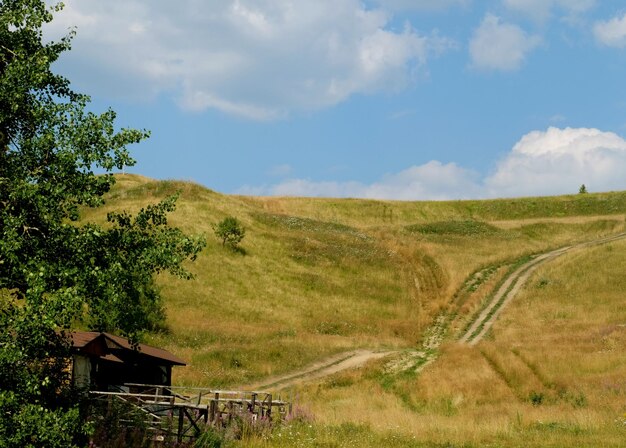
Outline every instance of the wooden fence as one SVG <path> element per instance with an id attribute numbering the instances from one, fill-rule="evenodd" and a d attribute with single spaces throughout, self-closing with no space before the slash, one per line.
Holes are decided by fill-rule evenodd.
<path id="1" fill-rule="evenodd" d="M 110 392 L 93 391 L 89 393 L 93 405 L 110 409 L 116 404 L 124 405 L 128 415 L 120 417 L 129 422 L 136 422 L 138 416 L 145 427 L 154 432 L 156 438 L 175 437 L 179 442 L 187 438 L 194 438 L 199 436 L 204 425 L 210 424 L 219 428 L 231 422 L 233 418 L 244 418 L 254 422 L 258 420 L 281 420 L 291 413 L 291 403 L 273 397 L 271 393 L 254 391 L 231 391 L 138 384 L 128 383 L 118 387 L 120 391 Z"/>

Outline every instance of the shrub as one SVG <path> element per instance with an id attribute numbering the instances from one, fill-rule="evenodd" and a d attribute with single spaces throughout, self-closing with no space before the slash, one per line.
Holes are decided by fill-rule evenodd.
<path id="1" fill-rule="evenodd" d="M 222 246 L 228 246 L 232 248 L 237 248 L 238 244 L 241 242 L 245 235 L 245 229 L 237 218 L 230 216 L 228 216 L 218 223 L 217 225 L 213 226 L 215 234 L 222 242 Z"/>
<path id="2" fill-rule="evenodd" d="M 499 229 L 494 226 L 484 222 L 469 220 L 451 220 L 449 221 L 444 221 L 421 224 L 410 225 L 405 227 L 409 233 L 419 233 L 427 235 L 444 235 L 467 236 L 473 236 L 493 234 L 498 233 Z"/>
<path id="3" fill-rule="evenodd" d="M 544 394 L 541 392 L 532 391 L 529 395 L 529 399 L 531 403 L 535 406 L 538 406 L 542 404 L 544 400 Z"/>

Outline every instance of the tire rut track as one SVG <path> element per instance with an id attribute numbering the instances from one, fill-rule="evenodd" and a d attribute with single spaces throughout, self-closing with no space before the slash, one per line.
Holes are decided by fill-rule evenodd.
<path id="1" fill-rule="evenodd" d="M 492 326 L 494 321 L 508 304 L 520 290 L 530 276 L 539 266 L 564 254 L 572 250 L 603 244 L 626 238 L 626 233 L 615 235 L 560 248 L 555 250 L 538 255 L 531 260 L 525 263 L 512 272 L 501 285 L 485 308 L 480 312 L 471 325 L 459 338 L 459 342 L 471 345 L 475 345 L 482 339 Z"/>
<path id="2" fill-rule="evenodd" d="M 360 367 L 372 360 L 397 355 L 401 355 L 385 364 L 384 370 L 389 374 L 395 374 L 408 370 L 419 371 L 436 359 L 438 349 L 445 336 L 450 323 L 450 316 L 446 313 L 441 313 L 427 330 L 424 342 L 420 349 L 379 351 L 363 349 L 340 353 L 332 357 L 320 361 L 294 372 L 268 379 L 248 387 L 249 390 L 273 389 L 278 391 L 313 380 L 324 378 L 347 369 Z M 626 233 L 620 234 L 568 246 L 538 255 L 508 275 L 486 307 L 482 310 L 469 328 L 462 335 L 458 341 L 471 345 L 477 344 L 484 336 L 500 313 L 519 291 L 529 277 L 540 265 L 572 250 L 599 245 L 626 238 Z M 420 289 L 419 281 L 415 277 L 416 289 Z M 429 280 L 437 282 L 438 278 Z"/>
<path id="3" fill-rule="evenodd" d="M 333 374 L 352 368 L 356 368 L 362 366 L 371 360 L 378 359 L 397 353 L 397 351 L 375 351 L 362 349 L 342 353 L 312 364 L 300 370 L 265 380 L 264 382 L 255 384 L 247 387 L 247 390 L 261 390 L 270 389 L 278 391 L 306 382 L 327 377 Z"/>

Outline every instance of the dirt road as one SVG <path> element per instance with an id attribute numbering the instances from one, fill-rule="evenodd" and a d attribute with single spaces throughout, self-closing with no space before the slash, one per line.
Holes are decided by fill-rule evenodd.
<path id="1" fill-rule="evenodd" d="M 384 369 L 387 373 L 396 374 L 409 370 L 418 371 L 435 360 L 438 348 L 442 341 L 447 327 L 447 319 L 446 315 L 440 315 L 426 332 L 422 347 L 414 349 L 375 351 L 364 349 L 344 352 L 318 362 L 298 371 L 268 379 L 262 382 L 246 387 L 247 390 L 281 390 L 299 384 L 328 376 L 347 369 L 360 367 L 372 360 L 389 357 L 391 359 L 385 364 Z"/>
<path id="2" fill-rule="evenodd" d="M 394 351 L 384 351 L 380 352 L 368 350 L 354 350 L 356 351 L 344 352 L 313 364 L 301 370 L 277 377 L 266 379 L 265 381 L 247 387 L 248 390 L 268 390 L 266 389 L 279 390 L 284 389 L 301 383 L 325 377 L 344 370 L 363 366 L 368 361 L 385 357 L 397 352 Z"/>
<path id="3" fill-rule="evenodd" d="M 491 327 L 494 321 L 506 306 L 516 295 L 530 276 L 540 265 L 574 249 L 578 249 L 606 243 L 626 238 L 626 234 L 620 234 L 591 241 L 568 246 L 539 255 L 521 266 L 509 275 L 498 289 L 493 297 L 487 305 L 473 322 L 467 331 L 460 337 L 459 342 L 474 345 L 481 340 Z"/>
<path id="4" fill-rule="evenodd" d="M 419 371 L 437 358 L 437 350 L 443 339 L 448 327 L 448 315 L 442 314 L 435 321 L 425 334 L 425 339 L 422 347 L 418 349 L 399 351 L 376 351 L 363 349 L 341 353 L 315 363 L 295 372 L 267 379 L 262 382 L 246 386 L 246 390 L 282 390 L 292 386 L 317 379 L 323 378 L 344 370 L 363 366 L 369 361 L 395 355 L 385 366 L 385 370 L 389 373 L 397 373 L 408 370 Z M 509 275 L 498 289 L 488 304 L 478 316 L 470 327 L 460 338 L 460 342 L 474 345 L 482 339 L 500 313 L 519 291 L 532 273 L 542 264 L 572 250 L 606 243 L 617 240 L 626 238 L 625 233 L 557 249 L 537 256 L 521 266 Z"/>

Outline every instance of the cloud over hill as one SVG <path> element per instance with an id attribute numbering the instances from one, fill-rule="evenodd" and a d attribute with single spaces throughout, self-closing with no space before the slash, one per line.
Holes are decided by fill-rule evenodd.
<path id="1" fill-rule="evenodd" d="M 477 173 L 452 163 L 446 164 L 436 161 L 410 167 L 397 173 L 392 173 L 371 184 L 351 181 L 343 182 L 317 182 L 298 178 L 287 179 L 277 184 L 258 187 L 250 186 L 242 187 L 239 192 L 243 194 L 343 197 L 414 200 L 415 199 L 430 199 L 434 200 L 528 196 L 575 193 L 583 182 L 592 191 L 602 191 L 626 189 L 626 140 L 614 133 L 586 128 L 560 128 L 551 127 L 544 131 L 533 131 L 522 137 L 505 157 L 496 164 L 492 173 L 482 177 Z"/>

